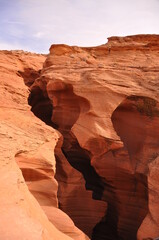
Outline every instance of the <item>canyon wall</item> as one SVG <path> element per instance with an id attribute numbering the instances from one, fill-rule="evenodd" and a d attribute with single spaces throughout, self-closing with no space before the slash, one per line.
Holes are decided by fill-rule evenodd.
<path id="1" fill-rule="evenodd" d="M 56 170 L 56 163 L 54 155 L 54 149 L 60 137 L 58 133 L 52 128 L 36 117 L 30 110 L 28 103 L 29 90 L 27 86 L 30 86 L 39 75 L 46 56 L 28 53 L 21 51 L 0 51 L 0 82 L 1 86 L 0 91 L 1 96 L 0 113 L 0 134 L 1 138 L 0 151 L 1 156 L 0 163 L 0 239 L 7 240 L 62 240 L 81 239 L 85 240 L 89 238 L 75 226 L 71 219 L 63 212 L 58 207 L 57 191 L 58 185 L 54 177 Z M 45 114 L 47 117 L 47 108 Z"/>
<path id="2" fill-rule="evenodd" d="M 73 239 L 81 240 L 85 239 L 100 240 L 139 240 L 154 239 L 159 237 L 159 143 L 159 104 L 158 100 L 159 86 L 159 35 L 138 35 L 127 37 L 112 37 L 108 39 L 108 43 L 97 47 L 73 47 L 65 45 L 52 45 L 48 56 L 26 53 L 19 51 L 0 51 L 0 69 L 1 93 L 2 99 L 0 108 L 1 114 L 1 170 L 0 182 L 2 189 L 0 196 L 0 212 L 2 221 L 0 223 L 0 235 L 4 240 L 9 239 L 39 239 Z"/>
<path id="3" fill-rule="evenodd" d="M 105 45 L 90 48 L 72 47 L 65 45 L 52 45 L 40 76 L 31 87 L 30 103 L 33 113 L 36 108 L 36 92 L 41 92 L 45 98 L 50 100 L 53 106 L 51 120 L 55 127 L 62 135 L 60 146 L 55 149 L 57 161 L 57 170 L 56 177 L 59 184 L 58 197 L 61 209 L 66 212 L 83 231 L 88 234 L 92 233 L 91 239 L 95 240 L 106 239 L 139 239 L 154 238 L 159 236 L 158 179 L 157 175 L 159 146 L 158 141 L 159 106 L 158 99 L 159 81 L 158 77 L 159 69 L 159 35 L 138 35 L 129 37 L 111 37 Z M 89 219 L 85 226 L 83 226 L 84 219 Z"/>

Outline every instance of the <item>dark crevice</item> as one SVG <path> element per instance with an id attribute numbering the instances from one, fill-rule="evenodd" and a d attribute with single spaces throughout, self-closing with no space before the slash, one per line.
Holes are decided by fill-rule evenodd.
<path id="1" fill-rule="evenodd" d="M 31 107 L 31 111 L 35 114 L 34 115 L 40 119 L 48 125 L 54 128 L 57 128 L 57 125 L 53 123 L 51 119 L 53 110 L 53 106 L 50 100 L 47 95 L 45 97 L 43 93 L 43 91 L 39 88 L 41 87 L 34 87 L 31 91 L 31 92 L 28 99 L 28 103 Z"/>
<path id="2" fill-rule="evenodd" d="M 86 150 L 80 147 L 78 141 L 71 131 L 71 128 L 74 124 L 78 118 L 80 111 L 87 111 L 89 108 L 89 104 L 86 99 L 77 96 L 73 93 L 73 89 L 71 85 L 67 85 L 63 91 L 54 92 L 54 96 L 58 98 L 59 102 L 60 102 L 54 110 L 53 108 L 53 104 L 49 98 L 46 91 L 45 93 L 37 86 L 32 86 L 30 94 L 28 99 L 28 103 L 31 107 L 31 111 L 35 114 L 34 115 L 40 119 L 48 125 L 58 130 L 62 133 L 63 137 L 63 144 L 61 148 L 64 155 L 72 167 L 81 172 L 85 180 L 85 186 L 86 190 L 91 190 L 93 193 L 91 198 L 101 200 L 103 194 L 104 188 L 104 182 L 102 178 L 96 173 L 95 169 L 91 166 L 90 161 L 90 153 Z M 34 82 L 32 78 L 28 81 L 28 73 L 20 73 L 23 78 L 27 86 L 30 86 Z M 80 228 L 78 221 L 75 221 L 74 217 L 70 215 L 76 226 Z M 59 168 L 58 163 L 58 156 L 55 155 L 57 161 L 56 165 L 57 169 L 56 176 Z M 87 233 L 91 231 L 88 228 L 88 231 L 81 228 L 81 230 Z M 59 94 L 63 95 L 59 101 Z M 68 112 L 72 113 L 72 115 L 68 116 Z M 61 102 L 63 106 L 64 104 L 64 108 L 60 106 Z M 37 75 L 31 74 L 32 77 Z M 66 112 L 64 111 L 66 106 Z M 61 208 L 63 211 L 65 210 Z M 54 177 L 58 178 L 57 176 Z M 59 206 L 60 208 L 60 201 Z"/>
<path id="3" fill-rule="evenodd" d="M 57 91 L 52 92 L 53 98 L 55 98 L 57 105 L 54 110 L 52 121 L 58 125 L 58 129 L 61 133 L 63 137 L 63 143 L 61 149 L 65 157 L 71 166 L 82 174 L 85 181 L 85 186 L 86 190 L 92 190 L 92 198 L 97 200 L 101 200 L 103 193 L 105 184 L 104 179 L 99 176 L 91 164 L 91 153 L 87 150 L 81 147 L 76 137 L 71 130 L 73 126 L 79 117 L 79 114 L 89 111 L 90 106 L 88 101 L 84 98 L 76 95 L 73 91 L 73 87 L 69 84 L 62 85 L 62 89 Z M 65 209 L 62 208 L 72 219 L 75 223 L 77 227 L 78 227 L 87 234 L 91 236 L 90 232 L 92 232 L 94 226 L 91 226 L 91 230 L 84 227 L 81 228 L 80 220 L 78 221 L 75 216 Z M 59 166 L 57 160 L 57 171 L 56 176 L 58 180 L 58 174 L 61 174 L 58 170 Z M 80 197 L 82 201 L 82 196 L 80 196 Z M 79 219 L 82 217 L 80 215 Z M 83 221 L 84 223 L 84 218 Z"/>
<path id="4" fill-rule="evenodd" d="M 38 71 L 31 68 L 24 68 L 24 71 L 18 71 L 17 74 L 23 78 L 25 85 L 29 87 L 34 83 L 35 79 L 36 79 L 40 76 L 41 70 L 38 70 Z"/>
<path id="5" fill-rule="evenodd" d="M 126 172 L 120 168 L 114 167 L 113 172 L 108 175 L 110 176 L 105 175 L 104 178 L 100 177 L 91 165 L 91 153 L 87 150 L 82 148 L 79 143 L 78 140 L 72 132 L 71 129 L 79 117 L 81 112 L 87 112 L 89 109 L 89 104 L 86 99 L 78 96 L 73 92 L 73 88 L 71 85 L 63 84 L 61 89 L 56 90 L 52 90 L 53 102 L 49 99 L 48 95 L 41 90 L 40 87 L 36 87 L 32 88 L 28 101 L 31 106 L 31 111 L 46 124 L 59 130 L 63 136 L 62 152 L 72 167 L 79 171 L 84 176 L 86 189 L 93 191 L 92 198 L 100 200 L 104 200 L 108 203 L 108 207 L 105 216 L 96 226 L 92 226 L 93 231 L 91 240 L 135 240 L 139 228 L 148 211 L 148 202 L 147 169 L 148 161 L 155 150 L 149 151 L 149 156 L 143 157 L 146 159 L 142 159 L 142 152 L 146 137 L 149 133 L 147 129 L 147 124 L 154 120 L 152 119 L 159 116 L 158 111 L 157 104 L 155 100 L 138 97 L 129 97 L 119 105 L 112 115 L 112 120 L 114 128 L 124 144 L 125 149 L 124 150 L 128 156 L 132 173 Z M 29 86 L 32 80 L 26 81 L 28 75 L 20 73 L 27 85 Z M 56 106 L 53 107 L 54 97 L 56 100 Z M 115 161 L 119 160 L 113 155 Z M 139 166 L 142 162 L 143 168 Z M 57 170 L 58 166 L 58 157 L 57 160 Z M 78 226 L 78 222 L 76 222 L 77 228 Z M 74 220 L 72 216 L 70 217 Z"/>
<path id="6" fill-rule="evenodd" d="M 58 125 L 58 130 L 62 133 L 63 137 L 63 142 L 62 149 L 63 153 L 68 161 L 71 165 L 73 167 L 80 172 L 81 172 L 86 182 L 86 189 L 93 191 L 93 195 L 94 199 L 101 199 L 104 189 L 104 183 L 102 178 L 98 175 L 93 167 L 92 167 L 90 162 L 91 158 L 90 154 L 87 150 L 82 148 L 79 144 L 77 139 L 71 130 L 72 127 L 77 120 L 81 112 L 86 112 L 90 109 L 89 102 L 84 98 L 76 95 L 73 91 L 72 85 L 63 83 L 61 91 L 58 85 L 58 91 L 53 92 L 55 98 L 58 103 L 54 110 L 52 121 Z"/>
<path id="7" fill-rule="evenodd" d="M 105 218 L 103 218 L 101 222 L 100 222 L 94 227 L 92 237 L 91 239 L 94 240 L 113 240 L 114 239 L 118 240 L 120 239 L 118 235 L 117 228 L 117 223 L 118 215 L 116 209 L 113 208 L 115 207 L 110 205 L 112 204 L 109 204 Z M 112 217 L 112 213 L 113 211 L 113 215 Z"/>
<path id="8" fill-rule="evenodd" d="M 103 194 L 104 188 L 104 180 L 96 173 L 95 169 L 91 166 L 90 162 L 91 158 L 90 157 L 90 153 L 85 149 L 81 148 L 76 137 L 71 133 L 69 132 L 66 137 L 66 132 L 65 135 L 62 150 L 67 160 L 68 160 L 72 167 L 81 172 L 85 180 L 85 184 L 86 190 L 91 190 L 93 193 L 92 197 L 97 200 L 101 200 Z M 68 143 L 67 145 L 68 141 L 70 145 L 69 148 L 67 147 Z"/>
<path id="9" fill-rule="evenodd" d="M 147 181 L 146 177 L 142 174 L 136 174 L 134 175 L 125 173 L 121 174 L 121 169 L 117 169 L 120 176 L 116 176 L 118 180 L 117 182 L 114 178 L 113 183 L 112 183 L 114 187 L 105 187 L 104 198 L 108 204 L 107 212 L 105 218 L 99 223 L 95 227 L 93 232 L 93 236 L 92 240 L 100 239 L 105 240 L 111 239 L 112 240 L 119 240 L 121 239 L 126 240 L 130 239 L 131 240 L 135 240 L 136 238 L 137 231 L 147 213 L 148 209 L 147 202 L 148 202 L 147 189 Z M 112 177 L 113 180 L 113 174 Z"/>
<path id="10" fill-rule="evenodd" d="M 90 161 L 90 153 L 86 150 L 80 147 L 78 141 L 72 133 L 68 133 L 66 139 L 64 136 L 63 144 L 61 148 L 63 154 L 71 166 L 82 174 L 85 181 L 85 189 L 87 190 L 91 190 L 92 192 L 92 198 L 91 196 L 89 197 L 95 200 L 101 200 L 102 196 L 103 196 L 104 186 L 105 184 L 102 178 L 96 173 L 95 169 L 91 166 Z M 87 227 L 82 225 L 85 222 L 84 216 L 82 216 L 83 207 L 81 207 L 81 214 L 80 211 L 80 207 L 78 203 L 77 205 L 77 209 L 72 211 L 70 210 L 71 206 L 67 207 L 68 206 L 63 206 L 60 201 L 62 197 L 60 194 L 58 197 L 60 206 L 62 210 L 66 212 L 71 218 L 74 221 L 75 225 L 88 235 L 90 237 L 91 237 L 94 226 L 99 220 L 93 225 L 91 225 L 91 222 L 86 225 L 90 225 L 86 228 Z M 61 167 L 60 160 L 57 152 L 56 158 L 57 160 L 57 167 L 56 176 L 55 176 L 59 184 L 61 180 L 61 176 L 64 175 L 63 180 L 67 181 L 68 176 L 73 179 L 71 180 L 68 181 L 75 183 L 77 187 L 77 192 L 78 192 L 79 185 L 83 183 L 81 181 L 81 183 L 74 180 L 74 176 L 69 175 L 69 173 L 65 175 L 63 171 L 63 167 Z M 78 195 L 81 200 L 80 200 L 84 205 L 90 204 L 88 203 L 83 201 L 83 197 L 86 198 L 82 195 L 82 191 L 80 195 L 80 193 L 76 193 L 75 195 Z M 96 208 L 92 208 L 92 211 L 97 211 L 98 207 L 98 203 Z M 74 208 L 76 208 L 76 201 L 73 200 L 74 204 Z M 77 214 L 74 214 L 75 211 L 77 211 L 79 215 L 79 220 Z M 103 216 L 106 210 L 104 210 L 101 217 Z M 69 148 L 67 147 L 68 143 L 69 141 Z M 83 218 L 82 223 L 81 222 L 81 218 Z M 55 148 L 55 152 L 56 154 L 56 150 Z M 63 203 L 63 198 L 62 201 Z M 90 207 L 89 205 L 88 208 Z"/>
<path id="11" fill-rule="evenodd" d="M 127 170 L 127 173 L 123 172 L 119 169 L 119 174 L 115 175 L 119 182 L 114 181 L 115 189 L 121 192 L 121 194 L 116 194 L 115 201 L 108 201 L 108 211 L 106 217 L 106 222 L 111 222 L 111 217 L 116 212 L 114 216 L 115 221 L 112 221 L 111 227 L 114 223 L 118 234 L 118 238 L 111 238 L 114 239 L 133 240 L 137 239 L 137 232 L 148 212 L 148 184 L 147 180 L 148 164 L 153 157 L 154 153 L 158 152 L 159 148 L 159 144 L 157 144 L 159 138 L 158 134 L 154 133 L 155 120 L 159 115 L 158 105 L 156 100 L 147 97 L 139 96 L 130 96 L 123 101 L 115 110 L 112 115 L 112 122 L 115 130 L 120 137 L 124 144 L 124 148 L 127 153 L 130 169 L 132 171 L 131 175 Z M 110 204 L 114 206 L 110 210 Z M 124 179 L 127 181 L 122 185 Z M 127 192 L 127 196 L 122 195 Z M 108 215 L 109 211 L 111 213 Z"/>

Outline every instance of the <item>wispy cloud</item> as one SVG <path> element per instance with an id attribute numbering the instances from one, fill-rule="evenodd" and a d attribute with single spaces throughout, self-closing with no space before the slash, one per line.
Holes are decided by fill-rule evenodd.
<path id="1" fill-rule="evenodd" d="M 17 21 L 14 21 L 4 20 L 3 23 L 6 24 L 12 24 L 25 25 L 25 23 L 23 22 L 18 21 L 20 22 Z"/>
<path id="2" fill-rule="evenodd" d="M 51 43 L 64 43 L 72 45 L 89 46 L 102 44 L 106 42 L 108 37 L 114 35 L 121 35 L 119 36 L 143 33 L 152 33 L 159 34 L 159 16 L 158 12 L 159 8 L 159 0 L 136 0 L 132 1 L 122 0 L 75 0 L 25 0 L 16 0 L 10 1 L 0 0 L 1 13 L 0 28 L 0 40 L 6 41 L 10 44 L 15 41 L 24 46 L 30 46 L 30 49 L 34 49 L 39 52 L 47 52 Z"/>
<path id="3" fill-rule="evenodd" d="M 42 39 L 45 35 L 45 32 L 40 31 L 38 32 L 37 32 L 32 36 L 38 39 Z"/>
<path id="4" fill-rule="evenodd" d="M 13 42 L 15 43 L 9 43 L 1 41 L 0 42 L 0 51 L 1 49 L 6 50 L 19 50 L 30 51 L 34 52 L 34 50 L 29 46 L 24 46 L 23 44 L 17 43 Z"/>

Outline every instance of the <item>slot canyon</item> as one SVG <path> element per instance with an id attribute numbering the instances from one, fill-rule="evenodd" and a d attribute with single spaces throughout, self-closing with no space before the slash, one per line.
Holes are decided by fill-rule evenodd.
<path id="1" fill-rule="evenodd" d="M 1 140 L 0 150 L 1 154 L 0 181 L 1 190 L 0 199 L 0 237 L 4 240 L 123 240 L 151 240 L 159 238 L 159 102 L 159 35 L 135 35 L 124 37 L 109 37 L 107 43 L 96 47 L 80 47 L 61 44 L 51 46 L 49 55 L 31 53 L 22 51 L 0 51 L 0 80 L 1 84 L 0 129 Z"/>

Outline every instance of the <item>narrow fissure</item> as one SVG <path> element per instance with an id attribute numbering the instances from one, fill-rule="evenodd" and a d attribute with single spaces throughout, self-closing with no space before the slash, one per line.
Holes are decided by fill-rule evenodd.
<path id="1" fill-rule="evenodd" d="M 106 204 L 99 201 L 95 201 L 92 199 L 101 200 L 104 189 L 104 182 L 102 178 L 96 173 L 95 169 L 91 166 L 90 161 L 91 157 L 89 152 L 85 149 L 81 148 L 76 137 L 72 132 L 71 129 L 74 124 L 77 120 L 81 112 L 89 111 L 89 104 L 87 100 L 74 94 L 72 86 L 65 84 L 66 85 L 61 84 L 62 88 L 60 91 L 60 83 L 57 91 L 50 92 L 57 105 L 56 106 L 53 111 L 52 120 L 57 127 L 58 131 L 60 131 L 63 137 L 63 143 L 61 147 L 62 152 L 65 157 L 66 161 L 76 170 L 73 174 L 66 173 L 66 177 L 63 177 L 63 181 L 68 181 L 67 178 L 69 178 L 71 183 L 73 178 L 74 180 L 74 175 L 76 175 L 74 182 L 76 188 L 72 190 L 68 190 L 72 196 L 73 200 L 65 200 L 63 191 L 59 191 L 59 195 L 58 197 L 61 209 L 69 215 L 78 227 L 90 237 L 91 237 L 93 228 L 103 216 L 106 210 Z M 58 169 L 60 159 L 57 163 L 57 168 L 56 177 L 60 186 L 61 173 Z M 71 205 L 71 201 L 75 208 L 70 211 Z M 89 205 L 86 207 L 84 200 L 86 200 Z M 68 165 L 68 173 L 71 169 Z M 69 199 L 69 193 L 66 198 Z M 80 177 L 80 179 L 78 180 L 75 179 Z M 63 184 L 62 182 L 61 187 L 62 189 Z M 83 184 L 83 187 L 79 186 Z M 81 179 L 80 174 L 83 178 Z M 56 155 L 58 156 L 58 152 Z M 78 202 L 80 199 L 80 203 Z M 78 210 L 74 210 L 77 208 Z M 89 192 L 85 191 L 88 190 Z M 80 175 L 77 172 L 78 171 Z"/>
<path id="2" fill-rule="evenodd" d="M 147 172 L 148 163 L 155 151 L 159 152 L 159 146 L 154 144 L 147 154 L 144 152 L 147 141 L 151 128 L 148 130 L 148 123 L 152 122 L 154 117 L 158 117 L 158 110 L 153 100 L 148 101 L 142 98 L 128 98 L 112 113 L 112 120 L 114 128 L 124 143 L 124 150 L 130 162 L 130 168 L 127 173 L 122 169 L 118 168 L 101 178 L 90 164 L 91 156 L 90 152 L 80 146 L 77 139 L 71 130 L 72 127 L 77 120 L 81 111 L 88 111 L 89 107 L 87 100 L 74 94 L 73 89 L 71 85 L 67 85 L 59 91 L 52 90 L 53 103 L 56 98 L 56 105 L 55 109 L 47 94 L 44 94 L 42 90 L 38 87 L 32 88 L 28 101 L 32 108 L 31 109 L 34 114 L 48 125 L 58 129 L 61 133 L 63 137 L 61 148 L 62 151 L 59 155 L 59 149 L 56 153 L 57 159 L 57 171 L 56 175 L 58 181 L 64 182 L 64 185 L 61 184 L 59 194 L 61 194 L 67 184 L 68 176 L 62 165 L 66 163 L 61 161 L 61 156 L 66 159 L 72 167 L 82 174 L 85 181 L 85 186 L 86 190 L 90 191 L 93 199 L 105 201 L 109 205 L 107 206 L 98 204 L 93 207 L 97 210 L 100 209 L 101 213 L 96 217 L 96 223 L 92 220 L 91 224 L 88 223 L 87 229 L 80 224 L 81 220 L 77 213 L 73 214 L 68 211 L 67 195 L 62 203 L 62 196 L 59 195 L 59 202 L 61 209 L 69 215 L 80 229 L 90 236 L 92 240 L 135 240 L 139 228 L 148 211 Z M 116 153 L 112 151 L 112 156 L 117 162 Z M 73 182 L 71 182 L 72 191 L 79 191 L 73 188 Z M 73 172 L 76 178 L 81 178 L 78 174 Z M 158 136 L 153 137 L 155 144 Z M 61 177 L 60 169 L 64 170 Z M 74 171 L 68 166 L 68 171 Z"/>
<path id="3" fill-rule="evenodd" d="M 114 187 L 105 187 L 104 197 L 103 197 L 108 204 L 107 211 L 105 218 L 99 223 L 98 223 L 94 229 L 93 236 L 92 240 L 102 239 L 103 240 L 112 239 L 110 240 L 121 239 L 127 240 L 128 239 L 134 240 L 136 237 L 137 231 L 141 224 L 148 211 L 147 202 L 148 201 L 147 196 L 147 182 L 145 176 L 142 175 L 140 176 L 128 174 L 121 174 L 121 169 L 117 169 L 118 172 L 120 172 L 120 176 L 116 175 L 118 182 L 115 180 L 113 180 L 113 175 L 111 176 L 113 183 Z M 124 179 L 127 183 L 123 183 Z"/>
<path id="4" fill-rule="evenodd" d="M 66 161 L 64 159 L 64 167 L 61 167 L 60 163 L 62 158 L 59 154 L 58 150 L 55 149 L 57 160 L 57 166 L 56 177 L 58 181 L 59 185 L 61 185 L 62 191 L 59 190 L 59 195 L 58 197 L 61 208 L 64 211 L 69 215 L 76 225 L 78 227 L 90 237 L 92 236 L 92 232 L 93 228 L 96 224 L 103 216 L 106 210 L 106 203 L 99 201 L 102 197 L 104 189 L 104 181 L 99 176 L 91 165 L 90 162 L 89 152 L 81 148 L 77 140 L 73 134 L 68 133 L 69 137 L 69 141 L 68 140 L 68 136 L 64 138 L 63 143 L 61 147 L 61 151 Z M 68 194 L 62 194 L 66 185 L 66 189 L 70 187 L 71 190 L 68 189 Z M 67 173 L 63 173 L 65 167 Z M 65 165 L 68 160 L 69 166 Z M 69 148 L 67 148 L 68 141 L 69 143 Z M 82 180 L 81 178 L 79 175 L 82 175 Z M 60 184 L 60 180 L 63 182 Z M 65 195 L 67 196 L 65 200 Z"/>
<path id="5" fill-rule="evenodd" d="M 28 103 L 31 107 L 31 111 L 35 114 L 34 115 L 40 119 L 48 125 L 54 128 L 59 130 L 63 135 L 63 143 L 61 147 L 62 152 L 66 159 L 73 168 L 81 173 L 83 176 L 84 181 L 83 182 L 85 186 L 82 190 L 82 193 L 86 192 L 86 196 L 84 196 L 84 199 L 88 200 L 92 205 L 91 201 L 92 197 L 94 199 L 100 200 L 102 196 L 102 193 L 104 189 L 104 183 L 102 179 L 98 175 L 90 163 L 90 157 L 88 152 L 80 147 L 78 141 L 75 137 L 69 130 L 73 126 L 73 121 L 72 124 L 66 119 L 66 128 L 67 130 L 61 131 L 60 127 L 61 127 L 57 120 L 55 123 L 52 119 L 54 108 L 53 110 L 53 105 L 46 93 L 44 94 L 40 87 L 35 86 L 31 88 L 30 94 L 28 98 Z M 96 215 L 92 216 L 91 207 L 86 205 L 83 203 L 79 205 L 79 207 L 84 206 L 84 208 L 82 207 L 81 211 L 86 211 L 90 212 L 90 218 L 88 215 L 86 220 L 83 216 L 81 220 L 77 213 L 76 216 L 68 211 L 67 212 L 67 207 L 62 207 L 60 200 L 60 196 L 58 196 L 59 204 L 59 208 L 65 212 L 69 215 L 76 225 L 80 229 L 90 237 L 92 234 L 92 230 L 95 225 L 103 216 L 105 211 L 106 205 L 104 202 L 102 205 L 101 201 L 94 201 L 93 205 L 93 209 Z M 61 172 L 62 171 L 58 172 L 59 167 L 58 154 L 56 154 L 56 148 L 55 151 L 55 155 L 57 159 L 57 165 L 56 178 L 58 181 L 59 175 L 62 175 Z M 74 112 L 74 116 L 79 114 L 79 105 L 75 101 L 75 106 L 71 106 Z M 67 90 L 70 91 L 67 95 L 68 97 L 71 93 L 76 99 L 76 95 L 73 92 L 69 85 Z M 27 82 L 26 85 L 28 86 L 32 85 Z M 78 193 L 78 188 L 74 190 Z M 87 105 L 83 107 L 87 109 Z M 58 106 L 56 110 L 60 111 L 59 110 Z M 89 190 L 88 195 L 86 190 Z M 83 196 L 78 195 L 81 197 L 81 201 Z M 27 77 L 24 81 L 26 82 Z M 78 105 L 76 109 L 76 104 Z M 58 112 L 56 116 L 60 113 Z M 62 125 L 63 128 L 64 121 Z M 69 147 L 67 146 L 69 142 Z M 91 194 L 93 190 L 93 195 Z M 71 202 L 69 206 L 70 209 Z M 56 118 L 59 119 L 59 116 Z M 72 119 L 68 120 L 72 121 Z M 75 121 L 77 119 L 73 119 Z M 84 103 L 85 105 L 85 98 Z M 81 184 L 80 182 L 77 183 Z M 23 73 L 20 74 L 23 75 Z"/>
<path id="6" fill-rule="evenodd" d="M 53 109 L 52 103 L 51 102 L 49 98 L 44 96 L 42 90 L 38 87 L 34 88 L 33 88 L 30 94 L 28 99 L 28 103 L 31 107 L 31 111 L 35 114 L 34 115 L 40 119 L 48 125 L 54 128 L 58 127 L 51 121 L 51 120 Z"/>
<path id="7" fill-rule="evenodd" d="M 62 150 L 67 160 L 68 160 L 72 167 L 81 172 L 85 180 L 85 184 L 86 190 L 91 190 L 93 193 L 92 197 L 97 200 L 101 200 L 103 194 L 104 188 L 104 182 L 100 176 L 96 173 L 95 169 L 91 166 L 90 161 L 91 160 L 90 153 L 85 149 L 81 148 L 76 138 L 72 133 L 68 133 L 66 137 L 66 132 L 65 135 L 63 143 Z M 71 142 L 71 146 L 68 148 L 67 149 L 67 144 L 68 140 L 70 144 Z"/>

